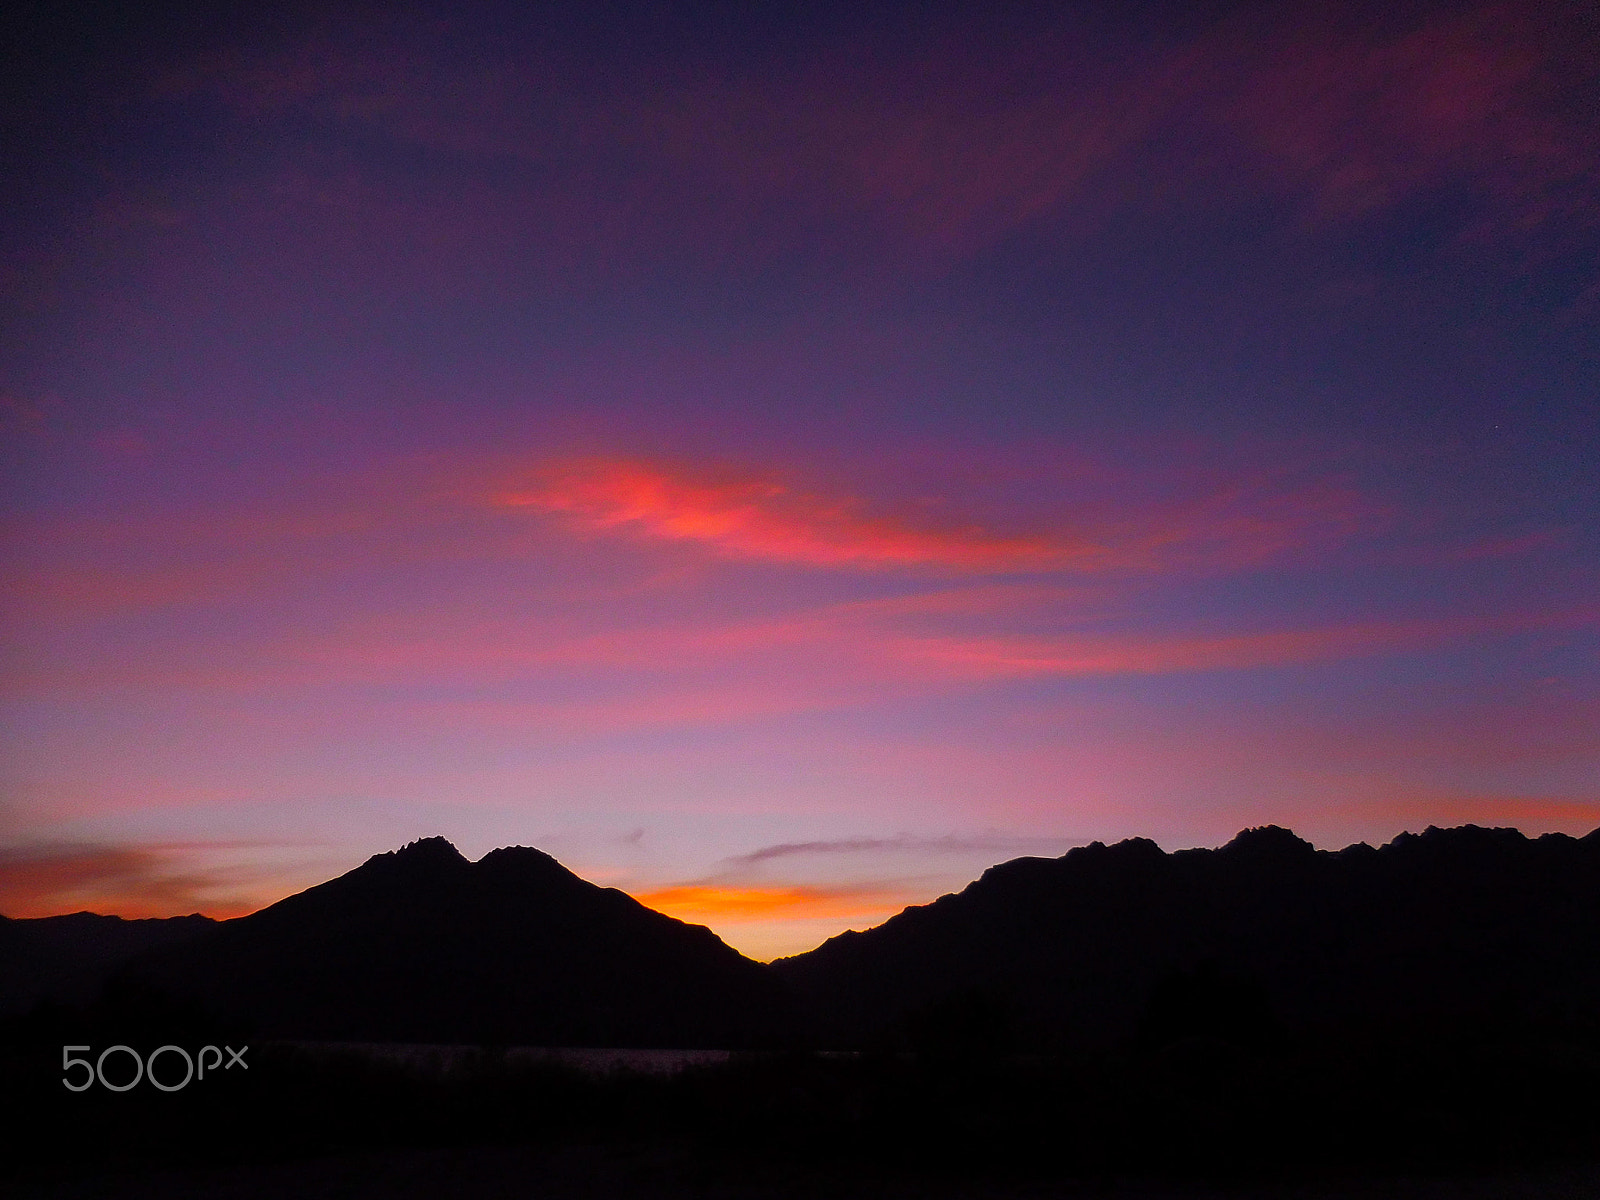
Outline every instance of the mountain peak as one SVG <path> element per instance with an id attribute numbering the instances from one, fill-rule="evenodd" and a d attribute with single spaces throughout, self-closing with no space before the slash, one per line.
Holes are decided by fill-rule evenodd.
<path id="1" fill-rule="evenodd" d="M 401 865 L 411 868 L 438 866 L 448 867 L 468 862 L 451 842 L 440 835 L 413 841 L 396 850 L 372 856 L 367 862 L 366 866 Z"/>
<path id="2" fill-rule="evenodd" d="M 1241 830 L 1231 841 L 1221 848 L 1219 852 L 1235 856 L 1246 856 L 1254 858 L 1295 859 L 1308 858 L 1316 853 L 1314 846 L 1289 830 L 1275 825 L 1265 825 Z"/>
<path id="3" fill-rule="evenodd" d="M 514 883 L 523 885 L 546 884 L 582 884 L 586 883 L 550 855 L 533 847 L 513 846 L 498 848 L 488 853 L 475 864 L 480 876 L 505 883 Z"/>
<path id="4" fill-rule="evenodd" d="M 227 1021 L 275 1036 L 325 1040 L 659 1047 L 744 1045 L 781 1028 L 782 994 L 762 966 L 743 958 L 709 932 L 662 916 L 622 895 L 585 882 L 538 849 L 502 848 L 472 864 L 441 836 L 372 857 L 360 868 L 216 930 L 213 935 L 128 967 L 144 987 L 187 998 Z"/>
<path id="5" fill-rule="evenodd" d="M 564 872 L 567 870 L 552 856 L 534 847 L 520 846 L 508 846 L 492 850 L 480 860 L 480 865 L 486 863 L 527 866 L 554 867 Z"/>
<path id="6" fill-rule="evenodd" d="M 394 853 L 418 856 L 425 854 L 461 858 L 460 853 L 448 839 L 438 835 L 430 837 L 418 839 L 405 845 Z"/>

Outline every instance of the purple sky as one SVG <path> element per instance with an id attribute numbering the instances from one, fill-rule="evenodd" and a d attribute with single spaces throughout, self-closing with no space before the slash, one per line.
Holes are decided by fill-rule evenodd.
<path id="1" fill-rule="evenodd" d="M 1328 846 L 1462 821 L 1579 833 L 1600 824 L 1600 42 L 1582 6 L 1285 6 L 1100 4 L 974 16 L 971 7 L 585 6 L 585 15 L 513 5 L 262 16 L 253 8 L 21 21 L 7 33 L 4 202 L 0 422 L 6 519 L 0 574 L 0 912 L 242 913 L 419 836 L 443 833 L 470 855 L 524 843 L 769 958 L 960 886 L 995 861 L 1136 835 L 1187 847 L 1272 821 Z"/>

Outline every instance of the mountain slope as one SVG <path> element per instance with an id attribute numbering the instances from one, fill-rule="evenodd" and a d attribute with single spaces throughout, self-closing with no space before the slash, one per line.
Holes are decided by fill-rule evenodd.
<path id="1" fill-rule="evenodd" d="M 1055 860 L 1019 859 L 993 868 L 961 893 L 903 913 L 874 930 L 838 936 L 812 952 L 772 964 L 814 1019 L 817 1036 L 833 1045 L 981 1038 L 1038 1048 L 1099 1047 L 1135 1038 L 1165 1042 L 1193 1034 L 1249 1042 L 1287 1031 L 1379 1031 L 1575 1027 L 1600 1012 L 1600 831 L 1580 840 L 1553 834 L 1531 842 L 1516 831 L 1469 827 L 1402 836 L 1378 851 L 1364 845 L 1324 853 L 1275 826 L 1246 831 L 1222 849 L 1166 853 L 1144 839 L 1083 847 Z"/>
<path id="2" fill-rule="evenodd" d="M 771 1038 L 782 1023 L 780 988 L 762 966 L 740 956 L 704 927 L 688 925 L 646 908 L 624 894 L 585 882 L 536 849 L 501 849 L 472 864 L 443 839 L 433 838 L 372 858 L 364 866 L 249 916 L 224 923 L 204 939 L 137 959 L 115 982 L 119 991 L 156 991 L 266 1036 L 307 1039 L 656 1047 L 749 1045 Z"/>

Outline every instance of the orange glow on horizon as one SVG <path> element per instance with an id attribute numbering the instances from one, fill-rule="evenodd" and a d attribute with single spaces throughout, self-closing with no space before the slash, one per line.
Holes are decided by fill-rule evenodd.
<path id="1" fill-rule="evenodd" d="M 34 852 L 8 851 L 0 856 L 0 914 L 18 920 L 86 911 L 130 919 L 161 918 L 199 913 L 220 920 L 246 915 L 264 905 L 239 895 L 225 872 L 192 867 L 185 869 L 166 854 L 139 846 L 74 846 L 42 848 Z"/>
<path id="2" fill-rule="evenodd" d="M 640 903 L 678 919 L 694 923 L 765 921 L 788 918 L 878 919 L 899 911 L 911 900 L 879 890 L 798 886 L 748 887 L 692 884 L 672 886 L 634 895 Z"/>

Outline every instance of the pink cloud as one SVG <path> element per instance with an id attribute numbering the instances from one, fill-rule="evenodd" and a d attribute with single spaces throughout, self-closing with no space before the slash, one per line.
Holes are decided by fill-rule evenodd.
<path id="1" fill-rule="evenodd" d="M 1038 637 L 904 636 L 888 644 L 910 664 L 937 666 L 970 679 L 1177 673 L 1195 671 L 1252 669 L 1384 654 L 1426 651 L 1451 642 L 1542 629 L 1589 628 L 1600 624 L 1600 610 L 1584 609 L 1478 617 L 1370 621 L 1305 628 L 1213 634 L 1078 634 Z"/>
<path id="2" fill-rule="evenodd" d="M 828 497 L 797 490 L 772 475 L 678 468 L 642 460 L 597 459 L 555 464 L 532 489 L 502 493 L 495 503 L 564 515 L 584 529 L 632 531 L 646 537 L 705 544 L 730 557 L 760 559 L 823 567 L 891 568 L 928 567 L 961 572 L 1035 571 L 1090 566 L 1106 555 L 1105 549 L 1085 540 L 997 533 L 972 524 L 940 526 L 895 515 L 869 513 L 863 501 L 849 496 Z"/>
<path id="3" fill-rule="evenodd" d="M 680 713 L 784 711 L 988 680 L 1232 670 L 1431 649 L 1454 642 L 1540 630 L 1588 628 L 1597 620 L 1591 608 L 1512 610 L 1489 616 L 1408 618 L 1214 631 L 1130 627 L 1126 583 L 1097 578 L 1083 583 L 987 583 L 802 607 L 785 612 L 662 621 L 628 609 L 500 607 L 459 601 L 391 612 L 347 612 L 282 628 L 194 632 L 96 654 L 82 646 L 12 668 L 7 689 L 12 695 L 161 690 L 256 692 L 307 686 L 382 686 L 533 687 L 583 677 L 585 700 L 507 702 L 512 710 L 625 710 L 648 723 Z M 656 537 L 723 539 L 742 552 L 809 553 L 821 541 L 832 564 L 847 538 L 858 538 L 852 566 L 879 544 L 880 523 L 808 496 L 770 521 L 759 509 L 771 493 L 749 483 L 676 490 L 649 477 L 651 507 L 640 503 L 603 529 L 642 523 Z M 1006 545 L 1005 539 L 964 531 L 914 543 L 961 563 L 968 546 Z M 1260 555 L 1277 546 L 1275 524 L 1240 537 L 1240 546 Z M 1210 557 L 1210 546 L 1175 541 L 1158 552 Z M 597 699 L 620 688 L 628 698 Z"/>
<path id="4" fill-rule="evenodd" d="M 623 458 L 556 459 L 533 469 L 512 469 L 481 455 L 467 462 L 389 465 L 356 478 L 309 485 L 291 505 L 263 502 L 199 514 L 121 514 L 117 520 L 60 518 L 19 527 L 18 552 L 0 568 L 0 604 L 21 628 L 42 631 L 178 607 L 259 609 L 265 597 L 313 597 L 344 581 L 400 572 L 415 580 L 521 562 L 563 565 L 522 582 L 523 596 L 564 594 L 614 597 L 638 564 L 622 556 L 599 560 L 572 533 L 633 544 L 700 548 L 718 559 L 901 576 L 1055 575 L 1090 582 L 1245 571 L 1348 541 L 1389 521 L 1383 509 L 1340 480 L 1262 471 L 1227 480 L 1094 476 L 1095 496 L 1039 508 L 1022 527 L 1002 516 L 979 521 L 938 496 L 897 504 L 803 486 L 779 472 Z M 873 600 L 903 608 L 988 603 L 977 590 Z M 408 652 L 420 634 L 397 615 L 388 649 L 371 648 L 375 662 Z M 483 478 L 506 478 L 486 499 Z M 315 634 L 302 648 L 320 656 Z M 512 637 L 508 654 L 528 639 Z"/>
<path id="5" fill-rule="evenodd" d="M 1056 531 L 1045 533 L 1006 532 L 969 521 L 922 518 L 873 509 L 858 496 L 810 493 L 785 482 L 775 473 L 687 466 L 639 459 L 593 458 L 553 463 L 538 473 L 532 485 L 503 491 L 494 498 L 495 505 L 561 515 L 581 529 L 703 545 L 724 556 L 812 566 L 870 570 L 918 568 L 958 573 L 1009 573 L 1192 570 L 1256 565 L 1311 543 L 1344 540 L 1372 522 L 1377 509 L 1349 488 L 1325 482 L 1287 486 L 1269 476 L 1213 488 L 1187 500 L 1154 504 L 1100 502 L 1093 518 L 1049 517 Z"/>

